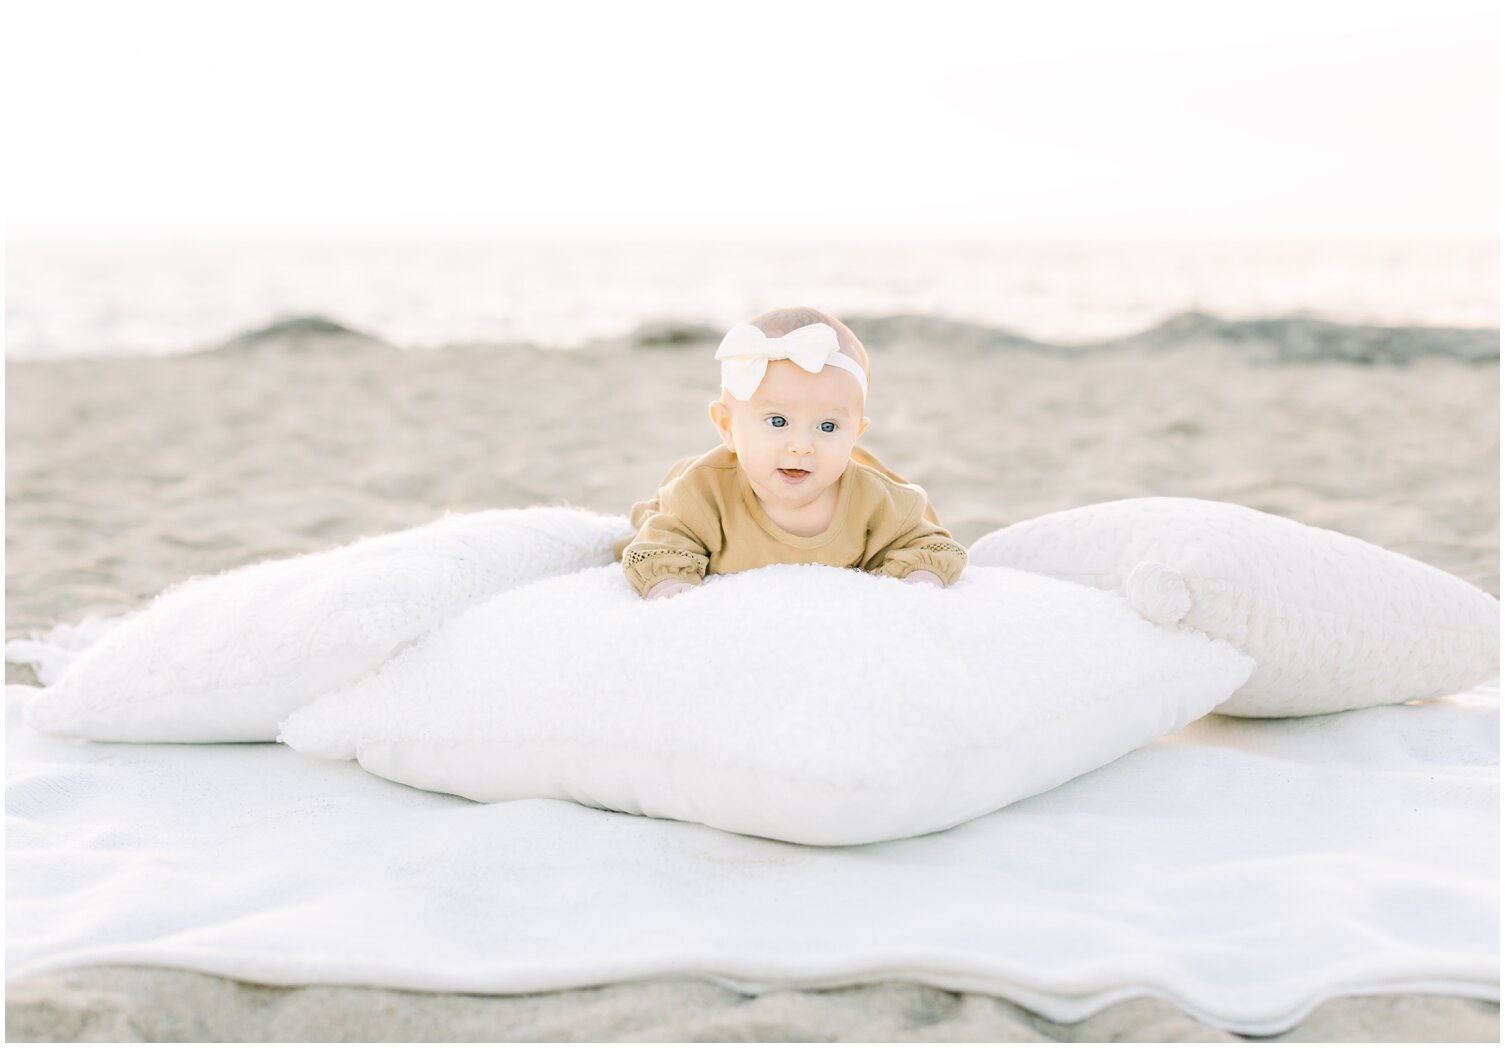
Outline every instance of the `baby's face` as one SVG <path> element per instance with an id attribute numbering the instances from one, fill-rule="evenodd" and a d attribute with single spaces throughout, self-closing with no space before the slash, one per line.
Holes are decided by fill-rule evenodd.
<path id="1" fill-rule="evenodd" d="M 862 414 L 863 396 L 854 377 L 831 365 L 812 375 L 789 360 L 773 360 L 752 399 L 742 402 L 729 397 L 711 404 L 711 415 L 727 446 L 736 453 L 741 468 L 760 501 L 784 509 L 795 510 L 813 503 L 839 479 L 849 463 L 853 446 L 869 422 Z"/>

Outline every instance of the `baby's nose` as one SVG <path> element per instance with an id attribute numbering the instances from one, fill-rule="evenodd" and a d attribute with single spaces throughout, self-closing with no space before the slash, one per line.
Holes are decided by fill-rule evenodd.
<path id="1" fill-rule="evenodd" d="M 789 444 L 789 450 L 792 454 L 807 455 L 813 453 L 813 446 L 809 438 L 791 438 Z"/>

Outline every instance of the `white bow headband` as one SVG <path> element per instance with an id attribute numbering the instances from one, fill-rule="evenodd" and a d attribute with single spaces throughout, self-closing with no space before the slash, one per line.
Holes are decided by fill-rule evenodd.
<path id="1" fill-rule="evenodd" d="M 865 400 L 867 393 L 867 381 L 861 365 L 853 359 L 840 353 L 837 332 L 827 323 L 814 323 L 789 332 L 782 337 L 770 337 L 752 324 L 742 324 L 732 327 L 724 337 L 714 358 L 722 361 L 722 385 L 738 400 L 749 400 L 765 376 L 769 360 L 789 359 L 808 372 L 817 374 L 826 366 L 834 366 L 846 371 L 857 380 Z"/>

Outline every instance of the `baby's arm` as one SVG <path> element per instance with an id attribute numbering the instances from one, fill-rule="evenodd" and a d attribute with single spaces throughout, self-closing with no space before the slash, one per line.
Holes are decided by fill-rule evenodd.
<path id="1" fill-rule="evenodd" d="M 651 598 L 668 596 L 699 584 L 709 563 L 708 551 L 693 530 L 674 514 L 659 508 L 652 512 L 645 512 L 633 539 L 623 550 L 622 561 L 625 574 L 640 596 Z"/>
<path id="2" fill-rule="evenodd" d="M 899 578 L 906 582 L 948 586 L 956 582 L 966 565 L 967 555 L 965 548 L 953 540 L 947 530 L 937 523 L 922 517 L 871 556 L 865 568 L 877 574 Z"/>
<path id="3" fill-rule="evenodd" d="M 639 530 L 622 550 L 622 568 L 638 595 L 653 599 L 676 595 L 699 585 L 710 563 L 710 552 L 700 533 L 711 533 L 714 515 L 698 496 L 694 483 L 681 483 L 671 480 L 657 495 L 632 507 L 632 523 Z"/>

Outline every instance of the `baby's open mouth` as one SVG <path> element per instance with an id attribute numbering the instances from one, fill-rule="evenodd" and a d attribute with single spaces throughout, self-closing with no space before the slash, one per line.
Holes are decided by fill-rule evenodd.
<path id="1" fill-rule="evenodd" d="M 808 474 L 810 471 L 802 469 L 784 469 L 782 468 L 778 471 L 786 476 L 791 477 L 802 477 Z"/>

